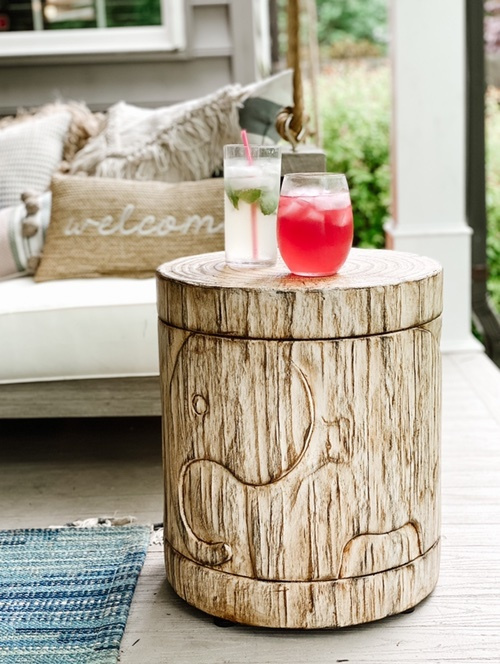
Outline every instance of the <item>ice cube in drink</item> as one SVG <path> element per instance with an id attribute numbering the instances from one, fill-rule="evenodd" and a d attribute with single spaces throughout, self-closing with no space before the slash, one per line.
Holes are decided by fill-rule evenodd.
<path id="1" fill-rule="evenodd" d="M 353 241 L 353 218 L 350 198 L 348 192 L 330 192 L 302 189 L 288 192 L 280 197 L 278 216 L 278 243 L 281 255 L 291 272 L 305 276 L 325 276 L 337 273 L 347 258 Z"/>

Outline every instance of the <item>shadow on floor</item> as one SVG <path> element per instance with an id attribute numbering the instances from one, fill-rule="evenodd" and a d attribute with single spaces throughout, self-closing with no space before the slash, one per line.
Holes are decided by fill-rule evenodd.
<path id="1" fill-rule="evenodd" d="M 102 458 L 123 458 L 124 449 L 129 460 L 136 456 L 142 459 L 146 456 L 155 457 L 161 462 L 161 417 L 141 417 L 119 418 L 73 418 L 0 420 L 0 459 L 7 460 L 20 459 L 28 457 L 32 461 L 39 459 L 46 459 L 48 454 L 71 458 L 95 456 Z"/>

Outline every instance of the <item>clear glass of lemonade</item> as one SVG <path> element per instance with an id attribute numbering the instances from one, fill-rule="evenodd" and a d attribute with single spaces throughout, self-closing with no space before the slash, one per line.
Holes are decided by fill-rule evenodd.
<path id="1" fill-rule="evenodd" d="M 282 258 L 292 273 L 303 276 L 329 276 L 337 273 L 347 259 L 353 240 L 353 215 L 348 184 L 344 174 L 326 173 L 297 173 L 285 175 L 282 183 L 277 222 L 277 230 L 278 244 Z"/>
<path id="2" fill-rule="evenodd" d="M 279 197 L 281 166 L 281 152 L 279 146 L 246 146 L 239 144 L 224 146 L 225 227 L 225 257 L 228 264 L 245 267 L 257 267 L 275 264 L 277 255 L 276 219 Z"/>

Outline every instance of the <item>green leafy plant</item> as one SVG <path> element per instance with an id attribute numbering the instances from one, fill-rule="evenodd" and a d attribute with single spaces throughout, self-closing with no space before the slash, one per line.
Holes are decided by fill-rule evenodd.
<path id="1" fill-rule="evenodd" d="M 487 255 L 489 271 L 487 286 L 489 294 L 496 308 L 500 313 L 500 90 L 490 87 L 487 92 L 486 99 L 486 171 L 487 195 L 486 199 L 488 228 L 487 233 Z"/>
<path id="2" fill-rule="evenodd" d="M 388 36 L 388 9 L 387 0 L 316 0 L 318 33 L 318 39 L 321 51 L 328 57 L 342 58 L 363 57 L 378 57 L 386 55 Z M 277 0 L 278 45 L 281 56 L 286 57 L 287 49 L 288 0 Z M 301 19 L 303 28 L 307 23 L 306 11 L 303 5 Z M 307 29 L 303 36 L 307 41 Z"/>
<path id="3" fill-rule="evenodd" d="M 389 71 L 387 66 L 372 68 L 362 64 L 349 64 L 339 68 L 321 80 L 320 111 L 323 123 L 323 141 L 327 159 L 327 171 L 346 173 L 350 189 L 355 223 L 354 245 L 364 247 L 383 247 L 385 242 L 383 225 L 389 214 L 390 191 L 389 144 L 390 109 L 390 94 Z"/>
<path id="4" fill-rule="evenodd" d="M 383 226 L 389 216 L 391 175 L 390 170 L 390 83 L 388 66 L 379 64 L 375 67 L 361 63 L 337 63 L 324 73 L 320 82 L 320 111 L 323 127 L 323 145 L 327 158 L 327 170 L 346 173 L 350 187 L 355 223 L 355 235 L 354 242 L 356 246 L 382 248 L 385 242 Z M 489 87 L 486 97 L 486 198 L 488 219 L 487 252 L 489 275 L 487 286 L 489 294 L 496 309 L 500 312 L 500 90 Z"/>
<path id="5" fill-rule="evenodd" d="M 318 26 L 318 37 L 321 44 L 333 44 L 341 42 L 367 42 L 373 44 L 383 44 L 386 38 L 387 28 L 387 0 L 337 0 L 333 2 L 329 0 L 317 0 Z"/>

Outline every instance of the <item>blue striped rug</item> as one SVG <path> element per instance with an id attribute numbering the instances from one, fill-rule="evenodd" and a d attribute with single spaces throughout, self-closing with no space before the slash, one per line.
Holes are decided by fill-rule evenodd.
<path id="1" fill-rule="evenodd" d="M 36 529 L 0 531 L 0 664 L 115 664 L 135 587 L 143 564 L 150 536 L 150 528 L 143 526 Z"/>

